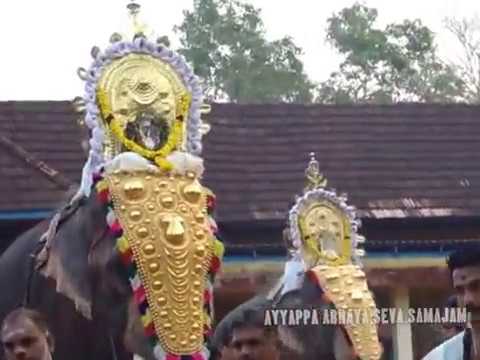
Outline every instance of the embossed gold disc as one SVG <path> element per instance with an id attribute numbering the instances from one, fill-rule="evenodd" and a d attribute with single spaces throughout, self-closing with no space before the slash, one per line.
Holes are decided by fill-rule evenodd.
<path id="1" fill-rule="evenodd" d="M 187 91 L 178 75 L 169 65 L 150 55 L 134 53 L 113 62 L 106 68 L 99 81 L 99 88 L 103 89 L 108 99 L 113 114 L 130 139 L 151 150 L 156 150 L 161 146 L 160 139 L 164 142 L 179 110 L 177 107 L 181 100 L 182 96 Z M 109 129 L 105 125 L 105 129 L 109 137 L 109 141 L 106 145 L 105 150 L 108 157 L 112 158 L 121 151 L 118 141 L 111 134 Z"/>
<path id="2" fill-rule="evenodd" d="M 141 280 L 144 285 L 157 334 L 164 349 L 168 352 L 179 355 L 188 354 L 201 350 L 203 343 L 204 320 L 203 313 L 203 297 L 206 281 L 206 276 L 213 251 L 213 239 L 206 214 L 206 197 L 204 189 L 193 174 L 170 176 L 163 174 L 151 174 L 144 172 L 114 174 L 107 177 L 117 216 L 132 248 Z"/>
<path id="3" fill-rule="evenodd" d="M 304 243 L 304 250 L 307 263 L 311 266 L 315 266 L 320 262 L 330 265 L 340 265 L 349 263 L 351 255 L 350 233 L 349 220 L 332 204 L 327 201 L 322 201 L 318 202 L 314 202 L 311 206 L 304 210 L 299 219 L 299 223 Z"/>

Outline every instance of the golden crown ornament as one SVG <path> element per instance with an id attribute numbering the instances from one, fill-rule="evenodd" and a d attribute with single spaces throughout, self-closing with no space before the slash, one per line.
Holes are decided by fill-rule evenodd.
<path id="1" fill-rule="evenodd" d="M 292 259 L 286 268 L 299 269 L 292 264 L 300 264 L 305 274 L 304 281 L 312 280 L 319 286 L 327 299 L 340 311 L 351 309 L 362 310 L 362 315 L 366 317 L 362 322 L 346 323 L 345 328 L 358 358 L 364 360 L 379 360 L 381 355 L 381 349 L 376 328 L 375 319 L 376 307 L 372 294 L 368 287 L 360 259 L 366 253 L 358 246 L 366 241 L 358 232 L 360 221 L 353 206 L 347 204 L 347 199 L 345 195 L 338 196 L 335 190 L 327 188 L 327 179 L 319 172 L 319 164 L 312 152 L 309 163 L 305 173 L 307 181 L 303 194 L 297 198 L 295 203 L 290 210 L 288 219 L 289 227 L 289 238 L 292 255 Z M 284 279 L 295 279 L 296 277 L 286 271 Z"/>
<path id="2" fill-rule="evenodd" d="M 117 248 L 128 271 L 132 290 L 142 319 L 146 335 L 152 345 L 156 359 L 208 359 L 209 353 L 206 344 L 211 330 L 213 313 L 213 282 L 223 254 L 223 247 L 216 237 L 217 228 L 212 216 L 214 201 L 214 194 L 202 185 L 203 161 L 200 156 L 202 135 L 206 132 L 200 116 L 209 108 L 204 105 L 200 82 L 186 62 L 184 58 L 157 42 L 150 41 L 145 34 L 147 28 L 139 20 L 140 6 L 132 1 L 128 6 L 133 22 L 133 38 L 126 41 L 118 33 L 112 36 L 110 45 L 104 52 L 96 47 L 92 50 L 93 62 L 88 70 L 81 69 L 78 74 L 85 82 L 85 94 L 82 100 L 76 99 L 76 105 L 85 110 L 85 123 L 91 131 L 89 158 L 83 170 L 81 193 L 88 196 L 93 187 L 108 210 L 107 224 L 117 238 Z"/>

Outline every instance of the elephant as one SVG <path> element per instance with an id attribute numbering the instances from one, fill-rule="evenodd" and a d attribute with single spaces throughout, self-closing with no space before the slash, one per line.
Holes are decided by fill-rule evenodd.
<path id="1" fill-rule="evenodd" d="M 351 343 L 343 327 L 338 325 L 317 325 L 307 324 L 307 325 L 291 327 L 285 326 L 278 326 L 278 331 L 280 339 L 285 345 L 302 359 L 306 359 L 356 360 L 357 358 Z M 289 291 L 282 295 L 278 293 L 272 302 L 272 306 L 281 309 L 315 308 L 321 311 L 335 308 L 331 302 L 327 301 L 321 288 L 319 287 L 306 276 L 304 276 L 301 287 L 297 289 Z"/>
<path id="2" fill-rule="evenodd" d="M 21 238 L 3 255 L 1 268 L 3 274 L 13 274 L 21 279 L 0 305 L 2 316 L 20 303 L 25 294 L 30 294 L 29 303 L 48 315 L 55 325 L 53 330 L 60 338 L 57 348 L 61 354 L 55 357 L 72 359 L 75 341 L 87 341 L 98 334 L 100 344 L 105 343 L 107 348 L 117 346 L 130 356 L 139 356 L 146 360 L 158 360 L 176 358 L 206 360 L 209 356 L 208 345 L 213 317 L 213 294 L 215 275 L 220 267 L 224 248 L 217 236 L 218 229 L 212 215 L 216 201 L 214 193 L 201 184 L 205 167 L 202 157 L 202 138 L 211 128 L 201 118 L 210 111 L 210 106 L 205 104 L 201 82 L 184 58 L 148 36 L 137 21 L 140 5 L 132 3 L 127 7 L 134 21 L 130 39 L 114 33 L 107 49 L 93 48 L 91 53 L 93 60 L 88 71 L 81 67 L 77 73 L 85 83 L 83 96 L 75 99 L 74 104 L 88 130 L 88 158 L 84 165 L 78 191 L 69 204 L 52 218 L 45 235 L 40 227 Z M 98 354 L 81 354 L 78 359 L 103 359 Z M 6 275 L 0 284 L 7 290 L 13 275 Z"/>
<path id="3" fill-rule="evenodd" d="M 282 345 L 281 350 L 281 358 L 287 360 L 301 359 L 310 360 L 355 360 L 353 349 L 346 335 L 340 326 L 318 325 L 294 326 L 293 327 L 277 326 L 277 335 Z M 284 309 L 315 308 L 320 310 L 327 309 L 333 309 L 333 305 L 324 298 L 322 290 L 312 282 L 305 277 L 300 288 L 282 294 L 281 290 L 282 284 L 282 278 L 278 279 L 277 285 L 268 291 L 263 292 L 236 307 L 219 322 L 214 335 L 214 345 L 219 353 L 223 353 L 222 360 L 230 360 L 228 344 L 230 336 L 230 325 L 246 311 L 265 311 L 273 308 Z"/>
<path id="4" fill-rule="evenodd" d="M 214 345 L 218 352 L 223 355 L 221 360 L 230 360 L 229 342 L 231 334 L 231 325 L 246 311 L 265 311 L 272 308 L 283 309 L 305 309 L 314 308 L 320 311 L 335 309 L 335 305 L 330 301 L 318 283 L 314 281 L 309 272 L 302 268 L 297 267 L 299 263 L 294 260 L 295 256 L 289 230 L 289 223 L 282 234 L 284 244 L 287 250 L 285 272 L 270 289 L 263 290 L 254 297 L 238 306 L 229 313 L 219 322 L 214 335 Z M 277 335 L 281 343 L 281 359 L 290 360 L 298 359 L 307 360 L 356 360 L 360 358 L 355 355 L 354 347 L 344 327 L 339 325 L 313 324 L 298 326 L 277 326 Z M 287 273 L 291 274 L 297 272 L 296 285 L 287 279 Z M 294 265 L 288 270 L 289 265 Z"/>
<path id="5" fill-rule="evenodd" d="M 119 347 L 121 353 L 149 360 L 169 359 L 178 355 L 183 358 L 206 360 L 209 356 L 208 344 L 213 318 L 213 284 L 223 256 L 223 245 L 216 235 L 218 229 L 213 218 L 215 194 L 200 183 L 205 169 L 201 156 L 201 138 L 209 131 L 200 118 L 209 108 L 203 104 L 201 84 L 183 57 L 148 39 L 144 33 L 135 33 L 131 41 L 114 40 L 104 54 L 97 48 L 90 71 L 78 71 L 85 83 L 85 96 L 76 101 L 89 129 L 89 156 L 83 167 L 80 186 L 73 199 L 52 218 L 46 232 L 40 226 L 17 241 L 2 257 L 1 274 L 13 274 L 21 279 L 1 304 L 0 311 L 3 316 L 22 302 L 25 294 L 29 294 L 27 303 L 49 316 L 60 339 L 57 343 L 58 358 L 73 359 L 71 352 L 78 347 L 75 343 L 99 336 L 98 347 L 104 343 L 108 353 L 105 360 L 118 354 L 110 348 Z M 79 359 L 102 359 L 101 355 L 80 353 Z M 7 290 L 13 275 L 6 275 L 0 284 Z M 137 124 L 126 129 L 126 123 Z"/>
<path id="6" fill-rule="evenodd" d="M 84 197 L 74 200 L 58 212 L 58 224 L 54 230 L 50 229 L 50 238 L 43 236 L 48 229 L 48 222 L 41 222 L 16 239 L 0 258 L 0 285 L 3 290 L 0 300 L 0 321 L 9 312 L 18 306 L 25 305 L 46 314 L 56 341 L 54 358 L 76 360 L 86 359 L 107 360 L 113 359 L 122 360 L 131 359 L 134 353 L 148 360 L 153 360 L 154 356 L 145 338 L 137 310 L 132 301 L 132 292 L 115 246 L 114 238 L 107 232 L 106 215 L 106 208 L 96 197 L 94 190 L 89 197 Z"/>

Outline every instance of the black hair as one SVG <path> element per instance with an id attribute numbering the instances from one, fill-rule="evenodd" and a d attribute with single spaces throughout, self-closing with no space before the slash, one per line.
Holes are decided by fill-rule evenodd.
<path id="1" fill-rule="evenodd" d="M 281 326 L 282 337 L 285 336 L 303 345 L 303 351 L 292 349 L 288 349 L 302 359 L 335 359 L 333 352 L 333 348 L 336 326 L 324 325 L 326 326 L 319 326 L 311 324 L 303 326 L 285 327 Z M 322 312 L 330 309 L 334 309 L 334 305 L 326 301 L 323 295 L 324 293 L 318 285 L 306 279 L 301 288 L 296 290 L 290 291 L 283 295 L 276 305 L 277 309 L 296 309 L 304 307 L 310 307 Z"/>
<path id="2" fill-rule="evenodd" d="M 2 323 L 2 330 L 7 324 L 9 325 L 14 323 L 20 319 L 27 319 L 31 321 L 38 329 L 44 333 L 49 332 L 49 327 L 48 322 L 45 316 L 41 313 L 35 310 L 23 307 L 21 307 L 14 310 L 7 315 L 4 319 Z"/>
<path id="3" fill-rule="evenodd" d="M 469 266 L 473 266 L 480 265 L 480 245 L 473 245 L 460 249 L 459 249 L 450 254 L 447 260 L 447 265 L 451 273 L 456 269 L 465 267 Z"/>
<path id="4" fill-rule="evenodd" d="M 265 312 L 266 308 L 262 306 L 257 306 L 257 307 L 246 309 L 243 311 L 241 315 L 232 321 L 230 328 L 230 333 L 237 329 L 244 328 L 263 328 L 267 329 L 264 324 L 264 320 Z"/>
<path id="5" fill-rule="evenodd" d="M 238 319 L 242 319 L 244 312 L 248 309 L 256 309 L 259 307 L 265 307 L 270 306 L 271 301 L 267 299 L 262 295 L 258 295 L 244 303 L 241 304 L 231 311 L 220 321 L 216 327 L 214 334 L 212 338 L 212 345 L 218 349 L 221 349 L 229 344 L 231 339 L 232 325 L 234 321 L 240 326 Z"/>
<path id="6" fill-rule="evenodd" d="M 449 297 L 446 302 L 445 305 L 446 308 L 456 308 L 458 305 L 457 297 L 454 295 L 453 295 Z"/>

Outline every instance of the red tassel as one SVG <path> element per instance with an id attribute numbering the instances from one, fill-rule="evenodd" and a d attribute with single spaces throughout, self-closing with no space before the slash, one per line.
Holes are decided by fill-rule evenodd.
<path id="1" fill-rule="evenodd" d="M 309 280 L 316 284 L 317 286 L 321 286 L 320 285 L 318 278 L 315 274 L 314 272 L 310 271 L 309 270 L 306 274 Z"/>
<path id="2" fill-rule="evenodd" d="M 145 333 L 147 337 L 156 336 L 155 330 L 153 322 L 152 323 L 148 325 L 145 329 Z"/>
<path id="3" fill-rule="evenodd" d="M 212 298 L 211 293 L 207 288 L 205 291 L 204 289 L 204 303 L 206 304 L 210 303 Z"/>
<path id="4" fill-rule="evenodd" d="M 111 224 L 110 229 L 112 232 L 117 233 L 122 231 L 122 228 L 118 220 L 118 219 L 116 220 Z"/>
<path id="5" fill-rule="evenodd" d="M 133 254 L 132 250 L 130 249 L 129 248 L 126 252 L 122 253 L 121 254 L 121 258 L 122 262 L 124 265 L 128 265 L 132 262 Z"/>
<path id="6" fill-rule="evenodd" d="M 193 353 L 192 358 L 194 360 L 206 360 L 203 355 L 199 352 L 198 352 L 194 354 Z"/>
<path id="7" fill-rule="evenodd" d="M 207 208 L 209 211 L 213 211 L 215 209 L 216 205 L 216 201 L 215 197 L 211 196 L 208 196 L 207 199 Z"/>
<path id="8" fill-rule="evenodd" d="M 181 357 L 177 355 L 169 354 L 166 355 L 166 360 L 181 360 Z"/>
<path id="9" fill-rule="evenodd" d="M 145 290 L 143 286 L 141 286 L 135 291 L 134 292 L 134 297 L 136 304 L 140 304 L 146 301 L 146 297 Z"/>
<path id="10" fill-rule="evenodd" d="M 98 197 L 100 201 L 100 202 L 104 204 L 109 202 L 109 193 L 108 189 L 106 189 L 98 193 Z"/>
<path id="11" fill-rule="evenodd" d="M 212 256 L 210 267 L 210 272 L 214 274 L 217 273 L 220 268 L 221 264 L 219 258 L 215 256 L 213 258 Z"/>

